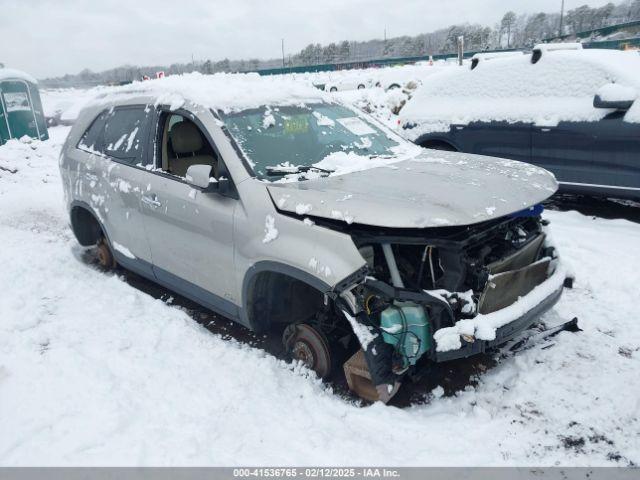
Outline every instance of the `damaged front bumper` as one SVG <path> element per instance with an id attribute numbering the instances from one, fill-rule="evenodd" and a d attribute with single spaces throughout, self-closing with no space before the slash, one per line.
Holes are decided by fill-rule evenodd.
<path id="1" fill-rule="evenodd" d="M 552 275 L 526 295 L 522 297 L 512 305 L 487 315 L 479 315 L 472 319 L 458 321 L 455 326 L 441 329 L 435 332 L 436 347 L 431 355 L 431 359 L 436 362 L 443 362 L 471 356 L 482 353 L 501 345 L 512 339 L 533 325 L 543 313 L 549 310 L 558 302 L 561 297 L 567 276 L 565 271 L 561 264 L 557 264 Z M 487 324 L 491 325 L 486 329 Z"/>
<path id="2" fill-rule="evenodd" d="M 424 307 L 428 312 L 432 328 L 431 333 L 432 338 L 431 347 L 425 355 L 432 361 L 441 362 L 462 358 L 485 352 L 510 340 L 529 327 L 545 312 L 553 307 L 560 299 L 567 277 L 567 272 L 559 261 L 555 259 L 552 272 L 545 280 L 512 304 L 504 308 L 488 314 L 479 314 L 472 318 L 457 320 L 446 297 L 456 295 L 448 292 L 436 291 L 417 292 L 394 287 L 372 278 L 367 278 L 363 284 L 368 291 L 372 291 L 391 302 L 410 302 Z M 367 312 L 361 312 L 359 321 L 363 326 L 371 324 L 370 319 L 361 317 Z M 373 337 L 369 335 L 364 343 L 369 343 Z M 357 320 L 359 315 L 353 315 L 350 319 Z M 351 306 L 356 302 L 350 301 Z"/>

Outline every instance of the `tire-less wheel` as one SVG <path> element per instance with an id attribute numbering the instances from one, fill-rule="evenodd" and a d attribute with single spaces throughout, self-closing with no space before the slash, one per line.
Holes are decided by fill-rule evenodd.
<path id="1" fill-rule="evenodd" d="M 97 259 L 100 266 L 106 270 L 110 270 L 116 267 L 116 263 L 115 258 L 108 245 L 106 241 L 103 239 L 97 244 Z"/>
<path id="2" fill-rule="evenodd" d="M 326 337 L 319 331 L 315 328 L 307 324 L 292 324 L 287 327 L 283 334 L 283 341 L 286 351 L 293 359 L 301 361 L 309 368 L 315 371 L 320 378 L 325 378 L 331 373 L 332 367 L 332 359 L 331 354 Z"/>

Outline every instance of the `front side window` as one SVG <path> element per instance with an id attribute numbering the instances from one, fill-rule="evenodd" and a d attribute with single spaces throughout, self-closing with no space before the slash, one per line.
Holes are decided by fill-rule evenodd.
<path id="1" fill-rule="evenodd" d="M 331 167 L 331 159 L 333 155 L 354 153 L 363 158 L 395 155 L 393 150 L 400 145 L 376 126 L 346 107 L 338 105 L 322 104 L 279 107 L 265 107 L 237 112 L 221 114 L 229 132 L 251 164 L 255 176 L 262 179 L 273 179 L 287 172 L 303 171 L 311 167 L 329 171 Z"/>
<path id="2" fill-rule="evenodd" d="M 160 116 L 158 131 L 162 133 L 158 144 L 161 170 L 176 177 L 185 178 L 189 167 L 195 165 L 208 165 L 212 167 L 212 175 L 217 179 L 220 174 L 220 162 L 214 149 L 196 123 L 183 115 L 176 113 L 165 112 Z"/>
<path id="3" fill-rule="evenodd" d="M 92 124 L 84 134 L 78 145 L 80 149 L 94 153 L 99 153 L 113 158 L 125 163 L 133 165 L 143 165 L 147 164 L 144 149 L 144 145 L 151 109 L 143 106 L 115 108 L 102 113 Z"/>

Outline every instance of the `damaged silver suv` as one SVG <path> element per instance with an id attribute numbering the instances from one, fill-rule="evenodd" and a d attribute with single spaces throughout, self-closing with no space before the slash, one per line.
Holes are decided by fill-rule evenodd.
<path id="1" fill-rule="evenodd" d="M 120 265 L 257 331 L 275 330 L 282 333 L 284 347 L 291 357 L 304 361 L 323 378 L 344 365 L 351 388 L 365 398 L 389 401 L 407 376 L 431 364 L 481 353 L 510 339 L 528 327 L 560 298 L 566 275 L 547 233 L 539 204 L 558 189 L 554 177 L 545 170 L 518 162 L 450 152 L 426 151 L 406 141 L 371 118 L 298 81 L 246 75 L 193 75 L 122 86 L 83 109 L 62 150 L 60 165 L 73 232 L 82 246 L 96 246 L 103 267 Z"/>

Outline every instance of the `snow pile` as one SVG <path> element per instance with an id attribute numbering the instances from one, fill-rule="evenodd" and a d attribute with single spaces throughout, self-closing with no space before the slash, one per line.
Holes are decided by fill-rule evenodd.
<path id="1" fill-rule="evenodd" d="M 390 166 L 401 161 L 413 158 L 423 152 L 410 147 L 405 149 L 399 148 L 394 149 L 398 152 L 396 156 L 382 157 L 371 157 L 367 155 L 360 155 L 354 152 L 334 152 L 328 155 L 314 166 L 324 169 L 333 171 L 330 176 L 337 176 L 360 171 L 386 166 Z"/>
<path id="2" fill-rule="evenodd" d="M 24 80 L 31 83 L 36 84 L 38 83 L 36 79 L 30 75 L 24 72 L 17 70 L 8 68 L 0 67 L 0 81 L 3 80 L 15 79 Z"/>
<path id="3" fill-rule="evenodd" d="M 56 157 L 59 149 L 59 145 L 49 142 L 40 142 L 24 135 L 21 139 L 9 139 L 0 149 L 0 182 L 7 182 L 18 181 L 20 175 L 14 175 L 22 170 L 33 168 L 34 163 L 42 161 L 43 158 Z M 44 183 L 48 180 L 42 179 Z"/>
<path id="4" fill-rule="evenodd" d="M 394 89 L 386 91 L 381 88 L 372 88 L 363 90 L 356 90 L 334 93 L 334 97 L 342 102 L 353 106 L 369 114 L 389 128 L 396 130 L 398 126 L 398 113 L 404 106 L 411 96 L 405 91 L 401 89 Z"/>
<path id="5" fill-rule="evenodd" d="M 450 70 L 426 79 L 411 101 L 402 109 L 401 120 L 402 124 L 417 124 L 416 128 L 404 131 L 409 138 L 414 139 L 425 133 L 437 131 L 448 131 L 451 124 L 466 124 L 476 121 L 530 122 L 542 126 L 553 126 L 562 121 L 598 121 L 612 111 L 607 109 L 597 109 L 593 107 L 594 96 L 601 87 L 613 83 L 637 89 L 640 85 L 640 77 L 636 74 L 640 69 L 640 56 L 612 50 L 546 51 L 536 64 L 532 64 L 530 55 L 495 59 L 480 63 L 476 69 Z M 626 116 L 629 122 L 636 114 Z"/>
<path id="6" fill-rule="evenodd" d="M 609 83 L 600 88 L 596 93 L 602 100 L 614 102 L 617 101 L 634 101 L 638 96 L 638 90 L 635 88 L 613 83 Z"/>
<path id="7" fill-rule="evenodd" d="M 89 89 L 66 88 L 56 89 L 41 89 L 40 92 L 45 116 L 50 119 L 54 119 L 56 124 L 69 125 L 75 122 L 82 108 L 90 101 L 99 95 L 103 95 L 113 89 L 113 87 L 100 86 Z"/>
<path id="8" fill-rule="evenodd" d="M 213 75 L 203 75 L 199 73 L 182 74 L 148 81 L 135 82 L 130 85 L 112 88 L 98 95 L 91 103 L 106 104 L 137 96 L 153 96 L 156 104 L 170 104 L 172 109 L 180 108 L 186 100 L 206 108 L 214 108 L 226 111 L 234 111 L 259 107 L 265 105 L 292 105 L 319 102 L 328 97 L 309 83 L 290 76 L 261 76 L 255 73 L 239 74 L 218 73 Z"/>
<path id="9" fill-rule="evenodd" d="M 67 128 L 50 128 L 51 141 L 28 144 L 12 142 L 0 148 L 0 160 L 19 167 L 15 175 L 0 170 L 0 292 L 0 463 L 4 465 L 370 465 L 495 465 L 545 466 L 560 465 L 627 465 L 640 463 L 639 381 L 640 329 L 637 319 L 637 266 L 640 262 L 640 225 L 622 221 L 597 220 L 575 213 L 547 212 L 557 247 L 576 274 L 576 288 L 566 292 L 559 304 L 542 318 L 550 325 L 577 316 L 583 333 L 564 333 L 506 360 L 479 377 L 478 383 L 447 397 L 449 386 L 434 387 L 432 402 L 402 410 L 377 404 L 363 408 L 336 395 L 300 365 L 289 365 L 261 351 L 213 334 L 198 325 L 184 310 L 159 301 L 125 283 L 118 275 L 102 273 L 81 261 L 82 252 L 68 227 L 68 215 L 63 208 L 57 156 Z"/>

